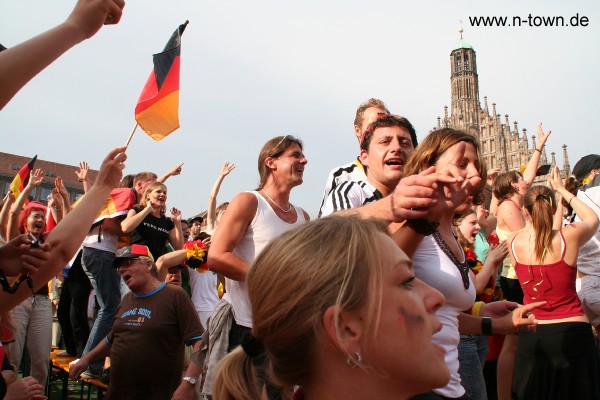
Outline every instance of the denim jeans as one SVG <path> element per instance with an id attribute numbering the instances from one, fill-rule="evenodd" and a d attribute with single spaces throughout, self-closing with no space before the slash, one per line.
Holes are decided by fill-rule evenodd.
<path id="1" fill-rule="evenodd" d="M 488 337 L 480 335 L 461 335 L 458 347 L 459 361 L 459 374 L 461 378 L 461 385 L 465 388 L 467 396 L 471 400 L 487 400 L 487 392 L 483 372 L 483 368 L 486 357 L 489 351 L 488 341 Z"/>
<path id="2" fill-rule="evenodd" d="M 100 307 L 96 319 L 90 332 L 89 338 L 83 352 L 84 356 L 96 347 L 100 341 L 104 339 L 111 329 L 114 317 L 121 298 L 120 293 L 120 277 L 113 265 L 115 257 L 115 253 L 95 249 L 93 248 L 83 247 L 82 264 L 84 270 L 88 276 L 96 293 L 96 298 Z M 101 371 L 103 364 L 103 359 L 89 364 L 89 369 L 95 372 Z"/>

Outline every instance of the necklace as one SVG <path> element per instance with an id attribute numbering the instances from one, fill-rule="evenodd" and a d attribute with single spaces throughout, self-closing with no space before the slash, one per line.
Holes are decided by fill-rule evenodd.
<path id="1" fill-rule="evenodd" d="M 289 208 L 286 210 L 285 210 L 276 202 L 272 199 L 264 189 L 262 189 L 263 194 L 274 204 L 283 212 L 286 213 L 290 212 L 293 208 L 293 206 L 290 202 L 289 204 Z"/>
<path id="2" fill-rule="evenodd" d="M 469 268 L 468 263 L 465 255 L 465 261 L 461 262 L 457 259 L 455 255 L 443 238 L 439 231 L 436 230 L 432 235 L 440 248 L 446 255 L 455 265 L 460 272 L 463 284 L 465 290 L 468 290 L 470 286 L 469 272 Z"/>

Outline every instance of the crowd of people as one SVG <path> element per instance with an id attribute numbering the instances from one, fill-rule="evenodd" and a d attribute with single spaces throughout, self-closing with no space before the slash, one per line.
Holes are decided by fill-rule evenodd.
<path id="1" fill-rule="evenodd" d="M 0 213 L 0 320 L 2 328 L 0 399 L 43 399 L 51 349 L 52 306 L 47 283 L 56 277 L 64 282 L 57 306 L 65 350 L 59 355 L 77 358 L 68 368 L 71 379 L 108 377 L 108 399 L 322 399 L 327 398 L 486 399 L 488 391 L 483 373 L 490 335 L 504 335 L 496 379 L 498 399 L 600 399 L 599 362 L 596 331 L 600 325 L 598 284 L 600 155 L 583 156 L 566 182 L 555 167 L 544 181 L 536 180 L 541 151 L 551 134 L 538 127 L 539 141 L 524 172 L 486 170 L 477 138 L 466 132 L 445 127 L 429 133 L 418 144 L 416 130 L 407 118 L 390 112 L 382 100 L 370 99 L 357 108 L 353 128 L 359 144 L 355 161 L 330 171 L 317 220 L 311 222 L 307 211 L 290 201 L 292 189 L 302 184 L 307 161 L 301 139 L 289 135 L 273 137 L 264 144 L 258 156 L 259 186 L 217 206 L 218 189 L 236 165 L 225 162 L 211 191 L 206 214 L 184 218 L 174 206 L 167 212 L 167 179 L 182 172 L 181 164 L 160 178 L 152 171 L 123 176 L 127 147 L 116 148 L 106 156 L 93 183 L 87 180 L 88 163 L 82 162 L 77 174 L 86 194 L 73 206 L 59 177 L 45 205 L 27 199 L 44 178 L 44 171 L 34 170 L 20 194 L 7 192 Z M 118 23 L 125 3 L 121 0 L 79 0 L 66 23 L 0 54 L 0 106 L 4 106 L 31 78 L 75 44 L 94 35 L 105 24 Z M 30 376 L 18 379 L 23 354 L 31 360 Z M 119 204 L 118 212 L 107 214 L 102 211 L 107 199 Z M 93 325 L 88 325 L 88 302 L 98 305 Z"/>

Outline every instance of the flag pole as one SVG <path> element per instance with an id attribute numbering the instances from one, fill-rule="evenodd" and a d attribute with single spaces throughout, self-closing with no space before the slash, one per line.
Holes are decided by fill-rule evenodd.
<path id="1" fill-rule="evenodd" d="M 137 121 L 129 136 L 125 145 L 125 147 L 128 147 L 137 128 L 139 124 L 138 125 Z"/>

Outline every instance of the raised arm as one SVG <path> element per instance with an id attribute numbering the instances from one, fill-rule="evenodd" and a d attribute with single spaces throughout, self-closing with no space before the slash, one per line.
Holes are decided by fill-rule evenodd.
<path id="1" fill-rule="evenodd" d="M 40 169 L 35 169 L 30 175 L 29 182 L 25 187 L 11 207 L 9 214 L 7 233 L 7 239 L 11 240 L 19 235 L 18 220 L 22 209 L 28 197 L 33 191 L 33 190 L 41 185 L 43 181 L 44 172 Z"/>
<path id="2" fill-rule="evenodd" d="M 538 140 L 537 146 L 534 150 L 530 159 L 523 174 L 523 180 L 530 185 L 532 184 L 536 176 L 540 158 L 545 144 L 547 140 L 551 133 L 551 131 L 544 133 L 541 121 L 538 126 Z"/>
<path id="3" fill-rule="evenodd" d="M 181 222 L 181 211 L 173 206 L 170 211 L 170 217 L 174 223 L 174 227 L 169 233 L 169 241 L 175 250 L 179 250 L 183 248 L 184 241 L 183 236 Z"/>
<path id="4" fill-rule="evenodd" d="M 49 233 L 45 243 L 51 247 L 49 260 L 33 276 L 33 291 L 39 290 L 43 286 L 69 262 L 83 241 L 98 213 L 101 209 L 113 188 L 119 183 L 126 158 L 125 147 L 120 147 L 111 151 L 102 163 L 98 177 L 88 193 L 82 198 L 78 206 L 69 213 L 54 230 Z M 25 283 L 13 295 L 5 292 L 0 292 L 0 311 L 9 310 L 31 295 L 31 290 Z"/>
<path id="5" fill-rule="evenodd" d="M 157 182 L 164 183 L 168 178 L 172 176 L 179 175 L 182 171 L 183 162 L 179 165 L 174 167 L 170 170 L 164 175 L 157 179 Z"/>
<path id="6" fill-rule="evenodd" d="M 172 252 L 166 253 L 160 257 L 156 260 L 156 264 L 158 272 L 158 280 L 164 282 L 169 268 L 183 264 L 186 259 L 187 251 L 183 249 L 181 250 L 176 250 Z"/>
<path id="7" fill-rule="evenodd" d="M 54 188 L 51 193 L 47 196 L 48 209 L 51 213 L 55 223 L 58 224 L 62 219 L 64 214 L 63 213 L 65 208 L 63 198 L 56 188 Z M 47 230 L 52 229 L 53 228 L 47 225 Z"/>
<path id="8" fill-rule="evenodd" d="M 69 197 L 69 194 L 65 187 L 63 183 L 62 178 L 58 177 L 55 180 L 55 188 L 57 189 L 63 200 L 63 217 L 66 216 L 71 209 L 71 205 Z"/>
<path id="9" fill-rule="evenodd" d="M 2 207 L 0 211 L 0 237 L 7 239 L 7 233 L 8 221 L 11 207 L 15 200 L 11 190 L 9 189 L 2 201 Z"/>
<path id="10" fill-rule="evenodd" d="M 475 275 L 474 281 L 477 295 L 481 295 L 484 291 L 491 277 L 495 277 L 499 266 L 508 254 L 508 249 L 506 240 L 498 245 L 490 247 L 487 257 L 479 273 Z"/>
<path id="11" fill-rule="evenodd" d="M 207 225 L 206 227 L 208 232 L 213 232 L 215 228 L 216 217 L 216 201 L 219 190 L 223 180 L 234 168 L 235 170 L 235 164 L 231 164 L 227 161 L 223 166 L 216 181 L 215 182 L 209 196 L 208 204 L 207 217 Z"/>
<path id="12" fill-rule="evenodd" d="M 598 228 L 599 222 L 598 216 L 595 211 L 582 201 L 575 195 L 572 194 L 565 188 L 557 166 L 556 165 L 548 179 L 549 186 L 566 199 L 567 203 L 574 209 L 581 221 L 569 225 L 563 229 L 565 235 L 574 237 L 577 241 L 579 247 L 587 242 L 596 232 Z"/>
<path id="13" fill-rule="evenodd" d="M 498 168 L 493 168 L 488 171 L 487 178 L 487 183 L 492 189 L 492 196 L 489 209 L 489 214 L 493 216 L 497 215 L 498 204 L 498 200 L 495 196 L 493 190 L 494 182 L 499 173 L 500 169 Z M 491 229 L 490 231 L 486 231 L 491 234 Z"/>
<path id="14" fill-rule="evenodd" d="M 252 193 L 239 193 L 231 202 L 220 223 L 219 228 L 213 237 L 208 259 L 211 270 L 221 274 L 230 279 L 244 281 L 249 268 L 249 264 L 234 254 L 234 250 L 240 242 L 253 219 L 255 215 L 258 204 L 257 198 Z"/>
<path id="15" fill-rule="evenodd" d="M 84 162 L 80 162 L 80 165 L 79 170 L 75 171 L 75 173 L 78 179 L 78 181 L 82 183 L 84 191 L 84 193 L 87 193 L 90 187 L 89 181 L 88 178 L 89 166 L 87 162 L 83 161 Z"/>
<path id="16" fill-rule="evenodd" d="M 115 24 L 119 22 L 124 4 L 124 0 L 79 0 L 67 20 L 50 30 L 0 53 L 0 106 L 0 110 L 8 103 L 17 92 L 35 76 L 73 46 L 92 36 L 105 24 Z"/>

